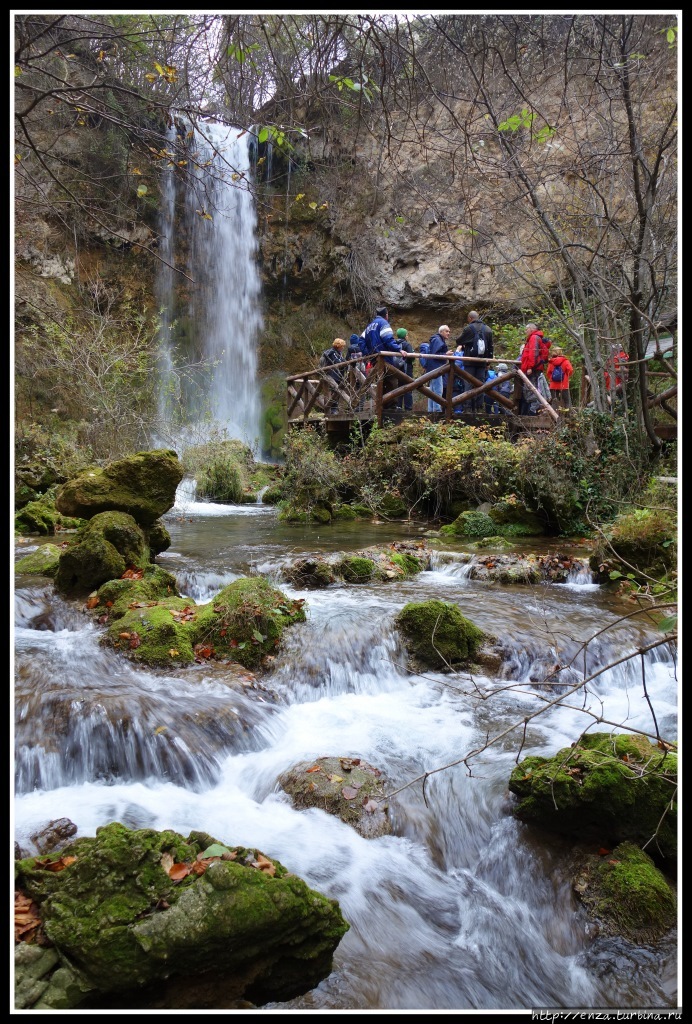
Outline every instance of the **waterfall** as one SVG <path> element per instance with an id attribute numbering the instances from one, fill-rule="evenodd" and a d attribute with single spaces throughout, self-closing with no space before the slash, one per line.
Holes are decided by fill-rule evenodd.
<path id="1" fill-rule="evenodd" d="M 178 447 L 207 440 L 210 436 L 236 438 L 254 448 L 259 438 L 259 397 L 257 383 L 257 347 L 262 326 L 260 280 L 256 262 L 256 214 L 251 189 L 248 135 L 235 128 L 205 123 L 188 143 L 189 158 L 183 168 L 172 163 L 164 170 L 162 186 L 160 251 L 164 258 L 157 283 L 157 297 L 161 311 L 161 432 Z"/>

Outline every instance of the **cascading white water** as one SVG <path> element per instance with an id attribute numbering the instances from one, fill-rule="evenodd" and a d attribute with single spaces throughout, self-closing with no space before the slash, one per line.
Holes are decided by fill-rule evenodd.
<path id="1" fill-rule="evenodd" d="M 256 262 L 256 214 L 250 184 L 250 158 L 247 135 L 235 128 L 205 123 L 188 142 L 189 157 L 184 168 L 170 166 L 163 174 L 160 251 L 166 262 L 161 265 L 156 293 L 162 313 L 161 338 L 161 431 L 184 447 L 188 441 L 198 442 L 212 435 L 238 439 L 255 448 L 259 435 L 259 397 L 257 383 L 257 346 L 262 325 L 260 280 Z M 173 266 L 191 280 L 177 276 Z"/>

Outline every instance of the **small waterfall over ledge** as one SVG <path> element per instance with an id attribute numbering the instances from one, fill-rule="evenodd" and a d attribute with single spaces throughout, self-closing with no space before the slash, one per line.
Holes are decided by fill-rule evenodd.
<path id="1" fill-rule="evenodd" d="M 189 158 L 184 168 L 172 164 L 164 172 L 162 186 L 160 251 L 167 264 L 161 265 L 157 286 L 157 301 L 162 312 L 161 335 L 161 393 L 159 412 L 162 434 L 178 449 L 216 437 L 237 439 L 254 448 L 261 432 L 257 380 L 257 343 L 262 326 L 260 278 L 256 264 L 256 214 L 250 186 L 250 157 L 247 136 L 236 128 L 206 123 L 188 142 Z"/>

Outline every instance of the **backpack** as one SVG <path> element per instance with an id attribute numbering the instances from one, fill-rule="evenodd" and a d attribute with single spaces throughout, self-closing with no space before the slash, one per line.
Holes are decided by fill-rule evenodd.
<path id="1" fill-rule="evenodd" d="M 540 336 L 537 339 L 537 353 L 536 368 L 541 371 L 545 366 L 549 359 L 549 351 L 552 341 Z"/>
<path id="2" fill-rule="evenodd" d="M 555 383 L 562 383 L 564 379 L 564 374 L 563 370 L 562 365 L 556 364 L 553 369 L 551 375 L 551 381 Z"/>
<path id="3" fill-rule="evenodd" d="M 478 357 L 484 356 L 486 351 L 486 344 L 485 340 L 483 336 L 483 329 L 481 328 L 477 333 L 476 348 Z"/>
<path id="4" fill-rule="evenodd" d="M 427 365 L 427 360 L 423 357 L 430 352 L 430 348 L 429 343 L 425 342 L 420 344 L 419 351 L 419 355 L 421 356 L 421 360 L 420 360 L 422 368 L 427 371 L 429 368 Z"/>

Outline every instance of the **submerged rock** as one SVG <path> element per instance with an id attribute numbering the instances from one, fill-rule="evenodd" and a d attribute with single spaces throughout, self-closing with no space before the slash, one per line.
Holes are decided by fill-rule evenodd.
<path id="1" fill-rule="evenodd" d="M 337 757 L 321 757 L 314 761 L 296 765 L 279 777 L 279 785 L 291 797 L 293 805 L 298 808 L 316 807 L 338 817 L 365 838 L 372 838 L 391 833 L 392 829 L 386 800 L 384 779 L 380 771 L 359 758 Z"/>
<path id="2" fill-rule="evenodd" d="M 271 1000 L 286 1000 L 309 990 L 331 972 L 333 952 L 348 928 L 337 902 L 311 889 L 277 861 L 254 849 L 226 846 L 205 833 L 193 832 L 186 838 L 172 831 L 130 830 L 117 822 L 98 829 L 95 838 L 79 838 L 55 855 L 21 860 L 16 865 L 16 887 L 36 904 L 46 939 L 54 945 L 47 964 L 30 949 L 21 954 L 29 963 L 18 995 L 24 1007 L 55 1009 L 135 1004 L 145 1008 L 147 992 L 156 1006 L 200 1008 L 228 1005 L 229 1000 L 248 999 L 260 1005 Z M 27 993 L 29 970 L 41 981 Z"/>
<path id="3" fill-rule="evenodd" d="M 311 557 L 299 559 L 283 570 L 284 579 L 294 585 L 315 588 L 326 587 L 340 579 L 349 584 L 367 583 L 375 581 L 385 582 L 405 579 L 428 568 L 430 564 L 430 554 L 421 543 L 395 542 L 385 547 L 374 546 L 353 553 Z"/>

